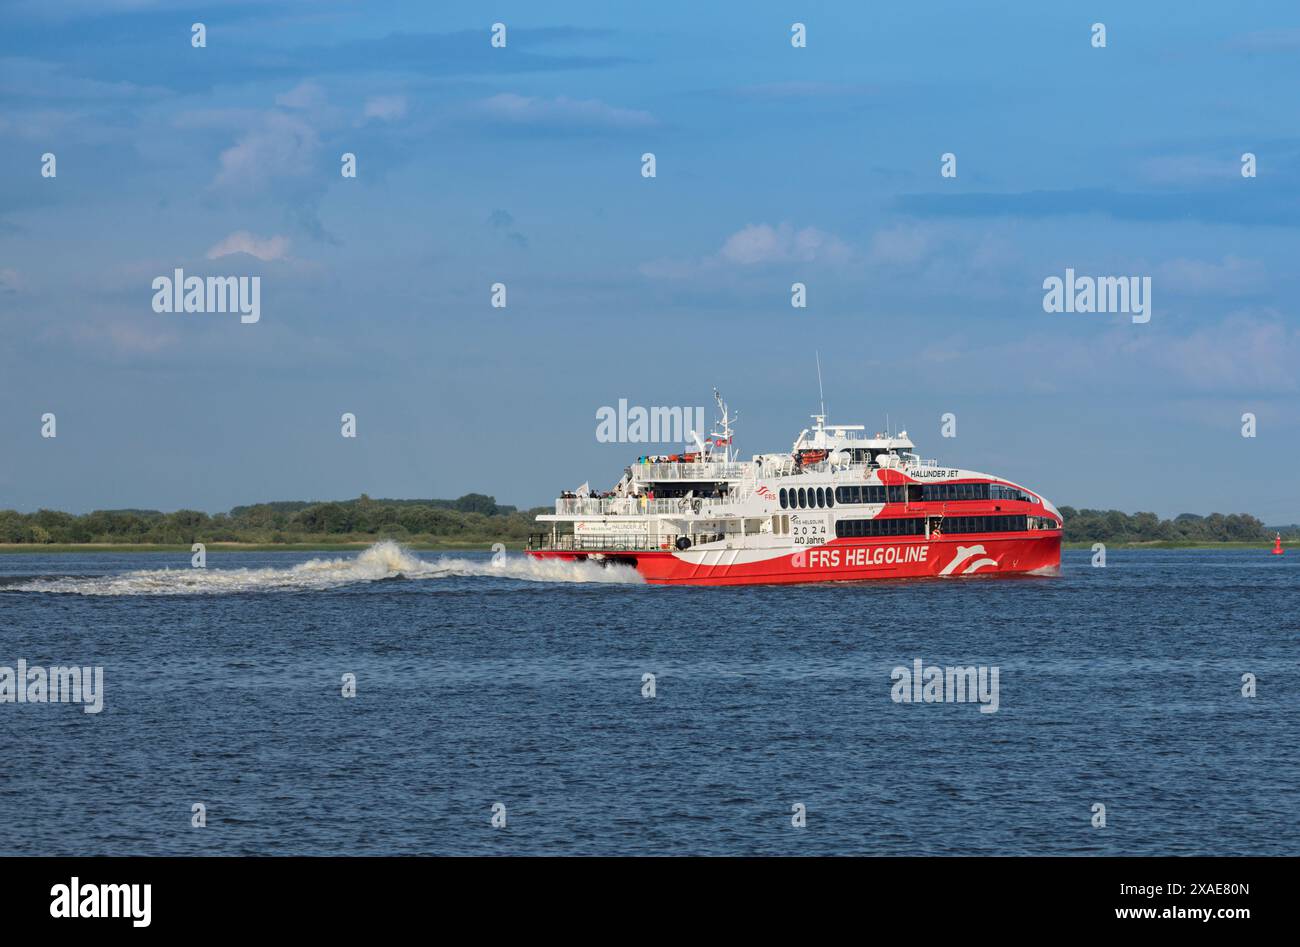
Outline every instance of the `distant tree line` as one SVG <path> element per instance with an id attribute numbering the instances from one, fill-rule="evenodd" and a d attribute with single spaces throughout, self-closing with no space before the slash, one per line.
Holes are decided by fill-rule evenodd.
<path id="1" fill-rule="evenodd" d="M 522 540 L 537 529 L 533 516 L 550 508 L 523 511 L 497 503 L 492 496 L 471 493 L 454 500 L 401 500 L 361 498 L 328 502 L 284 501 L 242 506 L 214 515 L 191 509 L 168 513 L 141 509 L 102 510 L 80 515 L 50 510 L 25 513 L 0 509 L 0 543 L 50 543 L 189 544 L 196 542 L 287 543 L 321 541 L 364 541 L 382 538 L 425 542 L 442 541 L 471 543 Z M 1066 542 L 1267 542 L 1279 528 L 1285 538 L 1300 538 L 1300 526 L 1266 527 L 1258 518 L 1244 514 L 1183 514 L 1168 520 L 1148 512 L 1129 514 L 1113 510 L 1076 509 L 1062 506 Z"/>
<path id="2" fill-rule="evenodd" d="M 535 527 L 533 516 L 545 510 L 522 511 L 497 503 L 493 497 L 472 492 L 455 500 L 385 500 L 362 496 L 354 500 L 321 502 L 285 501 L 235 507 L 227 513 L 211 514 L 193 510 L 162 511 L 133 509 L 97 511 L 81 515 L 43 509 L 32 514 L 0 509 L 0 543 L 87 543 L 190 544 L 194 542 L 239 542 L 262 543 L 391 539 L 421 541 L 483 542 L 521 540 Z"/>
<path id="3" fill-rule="evenodd" d="M 1064 541 L 1069 542 L 1147 542 L 1162 541 L 1185 542 L 1264 542 L 1274 539 L 1275 529 L 1266 527 L 1262 521 L 1248 514 L 1227 514 L 1213 513 L 1207 516 L 1185 513 L 1170 519 L 1162 519 L 1150 511 L 1128 514 L 1114 510 L 1075 509 L 1064 505 L 1060 509 L 1064 522 Z M 1300 526 L 1279 528 L 1284 537 L 1300 535 Z"/>

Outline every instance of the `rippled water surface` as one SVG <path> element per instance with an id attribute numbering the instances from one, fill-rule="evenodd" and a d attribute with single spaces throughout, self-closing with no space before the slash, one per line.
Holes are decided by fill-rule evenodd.
<path id="1" fill-rule="evenodd" d="M 643 586 L 628 572 L 465 554 L 410 553 L 386 544 L 361 553 L 211 553 L 206 571 L 189 569 L 189 554 L 0 554 L 0 665 L 103 665 L 104 711 L 87 715 L 76 705 L 1 703 L 0 853 L 79 854 L 190 853 L 652 853 L 657 854 L 1300 853 L 1299 556 L 1250 551 L 1111 551 L 1107 569 L 1090 568 L 1088 552 L 1067 552 L 1061 577 L 694 589 Z M 982 714 L 977 703 L 894 703 L 890 670 L 924 664 L 997 666 L 999 710 Z M 207 805 L 208 827 L 190 827 L 194 802 Z M 807 828 L 791 827 L 792 804 L 807 806 Z M 1258 697 L 1242 697 L 1242 674 L 1257 675 Z M 343 674 L 356 674 L 357 697 L 340 697 Z M 506 806 L 506 828 L 489 824 L 496 802 Z M 1106 828 L 1091 826 L 1095 803 L 1106 806 Z M 656 697 L 641 696 L 645 673 L 656 675 Z"/>

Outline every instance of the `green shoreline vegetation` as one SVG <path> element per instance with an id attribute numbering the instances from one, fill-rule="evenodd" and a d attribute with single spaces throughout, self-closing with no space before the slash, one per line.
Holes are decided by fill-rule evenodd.
<path id="1" fill-rule="evenodd" d="M 381 540 L 393 540 L 416 550 L 484 550 L 499 542 L 509 549 L 523 549 L 529 533 L 539 531 L 533 517 L 552 508 L 540 507 L 522 511 L 482 494 L 468 494 L 454 500 L 408 500 L 372 499 L 364 494 L 353 500 L 320 502 L 282 501 L 235 507 L 227 513 L 211 515 L 202 511 L 102 510 L 80 515 L 45 509 L 30 514 L 0 509 L 0 552 L 129 551 L 186 551 L 197 541 L 214 550 L 276 551 L 363 548 Z M 1067 548 L 1086 548 L 1097 542 L 1123 547 L 1164 548 L 1249 548 L 1271 543 L 1277 531 L 1291 544 L 1300 539 L 1300 526 L 1268 527 L 1250 514 L 1183 514 L 1168 520 L 1147 512 L 1131 513 L 1074 508 L 1060 507 L 1065 522 L 1064 543 Z"/>

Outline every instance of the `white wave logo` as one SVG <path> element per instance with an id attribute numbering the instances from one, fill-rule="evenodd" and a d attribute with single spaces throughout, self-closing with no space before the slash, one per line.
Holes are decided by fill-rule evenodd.
<path id="1" fill-rule="evenodd" d="M 951 575 L 958 567 L 977 555 L 986 555 L 986 551 L 982 544 L 969 547 L 958 546 L 954 559 L 940 571 L 939 575 Z M 997 560 L 987 557 L 971 562 L 960 574 L 970 574 L 982 567 L 988 565 L 997 566 Z"/>
<path id="2" fill-rule="evenodd" d="M 480 576 L 540 582 L 615 583 L 639 583 L 643 581 L 635 569 L 624 566 L 604 566 L 594 563 L 507 556 L 501 560 L 440 557 L 431 561 L 417 557 L 393 541 L 385 541 L 368 548 L 354 558 L 315 559 L 287 568 L 235 569 L 170 569 L 133 571 L 112 576 L 39 579 L 11 587 L 17 591 L 109 596 L 137 595 L 229 594 L 246 592 L 327 590 L 347 585 L 394 578 L 421 579 Z"/>

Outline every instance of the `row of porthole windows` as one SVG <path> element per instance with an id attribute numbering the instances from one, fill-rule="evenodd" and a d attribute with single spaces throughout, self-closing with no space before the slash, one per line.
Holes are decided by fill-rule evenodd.
<path id="1" fill-rule="evenodd" d="M 841 519 L 836 522 L 836 535 L 841 538 L 907 535 L 919 535 L 925 532 L 923 518 L 877 518 L 871 519 Z M 1004 515 L 998 516 L 945 517 L 939 523 L 940 533 L 1022 532 L 1028 528 L 1028 518 L 1023 515 Z"/>
<path id="2" fill-rule="evenodd" d="M 782 488 L 779 492 L 779 504 L 782 509 L 809 509 L 833 507 L 835 503 L 834 491 L 830 488 L 817 487 L 810 488 Z"/>
<path id="3" fill-rule="evenodd" d="M 780 509 L 816 509 L 833 507 L 837 504 L 876 504 L 905 502 L 905 487 L 901 485 L 856 485 L 833 488 L 782 488 L 779 492 Z M 912 499 L 931 501 L 973 500 L 1017 500 L 1034 502 L 1032 497 L 1018 490 L 1000 485 L 964 484 L 927 484 L 920 487 L 923 495 Z"/>
<path id="4" fill-rule="evenodd" d="M 886 502 L 905 502 L 905 487 L 901 485 L 893 485 L 888 487 L 881 485 L 856 485 L 839 487 L 835 488 L 835 501 L 844 504 L 882 504 Z"/>
<path id="5" fill-rule="evenodd" d="M 941 523 L 941 530 L 946 533 L 1020 532 L 1027 530 L 1027 515 L 1004 515 L 1002 516 L 989 516 L 945 517 Z"/>
<path id="6" fill-rule="evenodd" d="M 924 518 L 892 518 L 858 519 L 846 519 L 838 520 L 835 525 L 837 538 L 912 535 L 921 535 L 925 532 Z"/>

